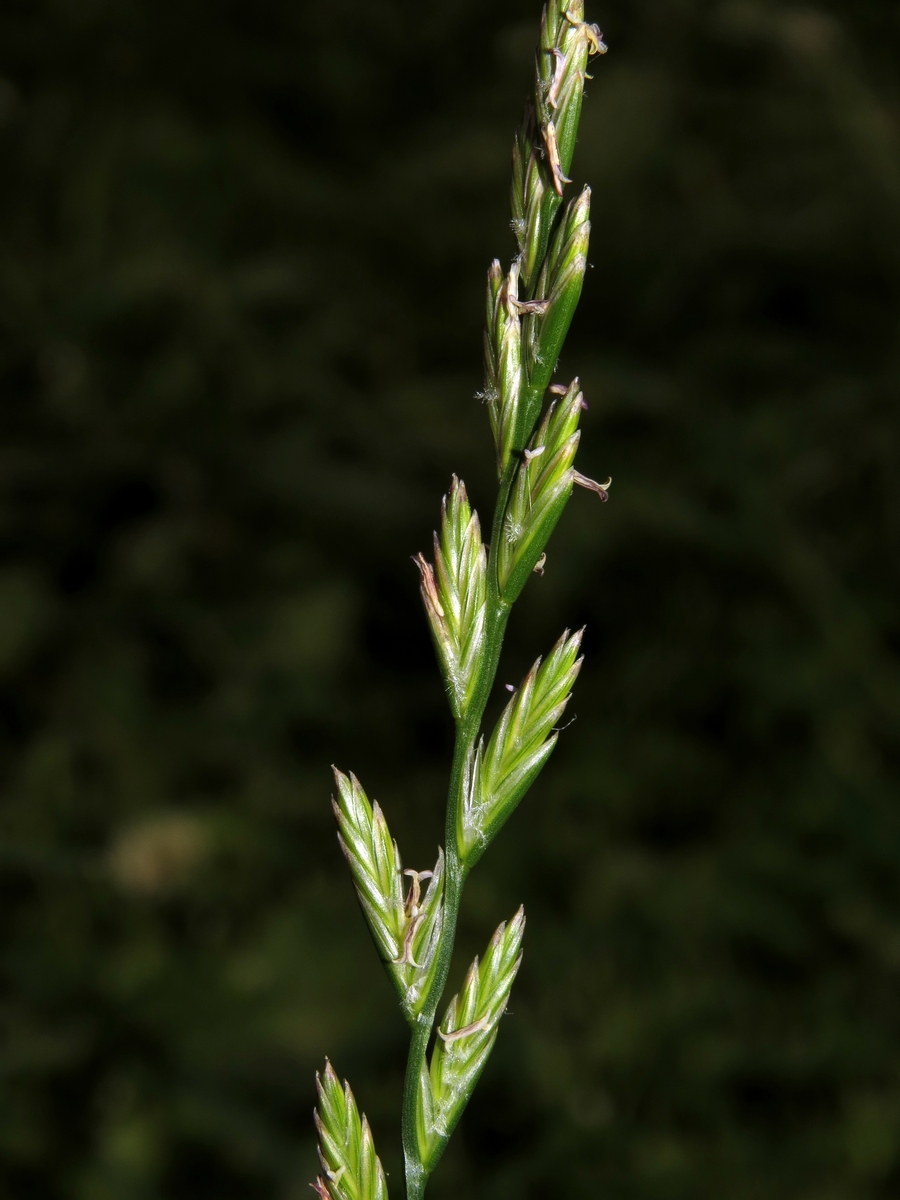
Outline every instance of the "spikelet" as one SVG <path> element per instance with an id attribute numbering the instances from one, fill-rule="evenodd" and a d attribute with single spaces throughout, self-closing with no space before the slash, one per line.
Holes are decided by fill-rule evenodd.
<path id="1" fill-rule="evenodd" d="M 449 494 L 443 498 L 441 535 L 434 534 L 434 567 L 420 553 L 415 560 L 421 575 L 421 592 L 453 714 L 459 720 L 464 718 L 477 683 L 483 648 L 486 614 L 486 556 L 477 514 L 470 507 L 464 484 L 454 476 Z"/>
<path id="2" fill-rule="evenodd" d="M 467 768 L 462 802 L 457 814 L 457 836 L 463 861 L 469 868 L 480 858 L 487 846 L 512 813 L 537 776 L 555 746 L 558 736 L 554 729 L 565 709 L 582 663 L 578 655 L 584 630 L 570 636 L 565 632 L 544 662 L 537 660 L 505 708 L 486 748 L 480 743 L 472 753 Z"/>
<path id="3" fill-rule="evenodd" d="M 476 958 L 470 967 L 460 994 L 453 998 L 438 1029 L 429 1070 L 423 1065 L 420 1078 L 416 1112 L 416 1130 L 422 1163 L 428 1173 L 434 1168 L 470 1097 L 495 1042 L 500 1019 L 505 1012 L 511 988 L 521 961 L 521 946 L 525 923 L 524 911 L 520 908 L 514 918 L 497 929 L 481 962 Z"/>
<path id="4" fill-rule="evenodd" d="M 347 1081 L 342 1089 L 330 1063 L 326 1060 L 325 1071 L 316 1077 L 318 1102 L 314 1117 L 318 1136 L 318 1152 L 323 1174 L 311 1186 L 322 1200 L 389 1200 L 384 1171 L 375 1153 L 371 1131 L 364 1115 L 360 1118 L 356 1103 Z"/>
<path id="5" fill-rule="evenodd" d="M 525 304 L 520 351 L 523 362 L 514 420 L 513 449 L 520 450 L 526 443 L 539 416 L 544 395 L 579 298 L 587 262 L 589 188 L 571 202 L 561 222 L 557 221 L 573 156 L 589 56 L 607 51 L 598 27 L 585 22 L 583 0 L 550 0 L 544 10 L 536 62 L 534 93 L 514 142 L 511 195 L 512 225 L 519 248 L 518 283 Z"/>
<path id="6" fill-rule="evenodd" d="M 511 198 L 512 222 L 521 258 L 521 279 L 526 291 L 532 289 L 542 265 L 571 164 L 581 107 L 588 56 L 606 51 L 599 29 L 584 22 L 583 0 L 573 0 L 568 4 L 551 2 L 544 10 L 536 62 L 534 99 L 526 106 L 525 116 L 514 142 Z"/>
<path id="7" fill-rule="evenodd" d="M 543 553 L 549 538 L 570 497 L 574 484 L 594 489 L 605 501 L 611 481 L 597 485 L 575 470 L 573 464 L 580 437 L 578 425 L 585 403 L 576 378 L 561 398 L 552 403 L 522 456 L 508 501 L 501 538 L 496 548 L 497 575 L 500 594 L 509 605 L 517 598 Z"/>
<path id="8" fill-rule="evenodd" d="M 549 384 L 581 294 L 586 269 L 590 230 L 590 189 L 586 187 L 569 203 L 564 211 L 536 286 L 536 308 L 526 319 L 523 331 L 523 345 L 529 386 L 523 402 L 524 437 L 529 434 L 539 411 L 540 400 Z"/>
<path id="9" fill-rule="evenodd" d="M 414 1025 L 427 993 L 436 967 L 436 953 L 443 925 L 444 854 L 440 849 L 434 871 L 403 871 L 398 848 L 390 836 L 386 820 L 378 804 L 372 806 L 355 775 L 347 776 L 335 769 L 337 796 L 332 803 L 339 829 L 338 840 L 351 870 L 358 897 L 374 940 L 398 994 L 404 1015 Z M 423 898 L 421 883 L 426 879 L 430 880 Z"/>

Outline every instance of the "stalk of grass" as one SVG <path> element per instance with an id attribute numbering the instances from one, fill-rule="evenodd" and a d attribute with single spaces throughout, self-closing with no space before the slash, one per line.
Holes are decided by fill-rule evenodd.
<path id="1" fill-rule="evenodd" d="M 438 1007 L 446 985 L 464 881 L 536 778 L 557 742 L 557 725 L 580 668 L 581 633 L 564 633 L 543 662 L 539 659 L 509 701 L 486 744 L 481 732 L 484 710 L 493 686 L 510 609 L 533 572 L 543 572 L 546 544 L 577 483 L 606 500 L 609 484 L 591 481 L 574 469 L 583 399 L 577 379 L 567 386 L 551 382 L 580 293 L 588 259 L 590 189 L 564 204 L 589 58 L 606 51 L 598 28 L 584 21 L 583 0 L 548 0 L 543 12 L 536 62 L 534 95 L 514 140 L 511 209 L 518 252 L 507 273 L 495 259 L 487 274 L 484 401 L 494 438 L 499 484 L 488 547 L 463 483 L 455 477 L 444 500 L 431 563 L 419 554 L 421 593 L 457 731 L 446 813 L 446 844 L 431 871 L 404 870 L 381 807 L 370 803 L 357 779 L 335 770 L 338 833 L 365 916 L 412 1033 L 401 1109 L 407 1200 L 419 1200 L 493 1047 L 519 963 L 525 922 L 522 910 L 496 931 L 482 960 L 474 960 L 463 985 L 435 1028 Z M 323 1200 L 386 1200 L 388 1190 L 365 1117 L 360 1117 L 352 1094 L 326 1063 L 316 1116 L 322 1174 L 312 1186 Z"/>

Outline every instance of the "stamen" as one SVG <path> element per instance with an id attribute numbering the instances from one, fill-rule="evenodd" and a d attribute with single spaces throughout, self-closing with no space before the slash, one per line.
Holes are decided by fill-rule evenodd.
<path id="1" fill-rule="evenodd" d="M 596 24 L 590 24 L 574 17 L 569 11 L 565 11 L 565 17 L 581 36 L 585 37 L 588 41 L 590 54 L 605 54 L 608 48 L 602 40 L 602 32 Z"/>
<path id="2" fill-rule="evenodd" d="M 412 559 L 420 570 L 422 591 L 427 604 L 441 619 L 445 619 L 445 613 L 439 599 L 432 565 L 420 553 Z"/>
<path id="3" fill-rule="evenodd" d="M 547 96 L 547 102 L 549 106 L 555 110 L 558 106 L 559 98 L 559 94 L 562 83 L 566 65 L 566 55 L 557 47 L 552 47 L 551 51 L 556 57 L 556 62 L 553 79 L 550 86 Z"/>
<path id="4" fill-rule="evenodd" d="M 572 182 L 562 171 L 557 134 L 553 121 L 549 119 L 543 127 L 543 134 L 555 189 L 561 198 L 563 194 L 563 185 Z"/>
<path id="5" fill-rule="evenodd" d="M 412 956 L 412 942 L 424 918 L 424 914 L 420 914 L 411 920 L 404 938 L 403 948 L 401 954 L 398 958 L 393 960 L 394 964 L 399 966 L 406 965 L 410 965 L 417 969 L 421 968 L 421 964 L 417 963 Z"/>
<path id="6" fill-rule="evenodd" d="M 477 1021 L 461 1029 L 448 1033 L 443 1032 L 439 1027 L 437 1033 L 445 1043 L 451 1043 L 477 1032 L 486 1032 L 490 1027 L 490 1023 L 488 1017 L 482 1017 Z"/>
<path id="7" fill-rule="evenodd" d="M 550 304 L 550 300 L 537 300 L 521 301 L 515 297 L 511 297 L 508 302 L 515 310 L 516 314 L 534 314 L 543 315 L 548 309 Z"/>
<path id="8" fill-rule="evenodd" d="M 573 483 L 588 490 L 595 492 L 601 500 L 606 501 L 608 498 L 608 491 L 612 483 L 611 476 L 606 483 L 602 484 L 595 481 L 583 475 L 577 471 L 573 471 L 572 477 Z"/>

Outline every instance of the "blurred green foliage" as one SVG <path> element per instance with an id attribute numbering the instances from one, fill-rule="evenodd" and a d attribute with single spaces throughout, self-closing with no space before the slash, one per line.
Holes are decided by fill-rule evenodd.
<path id="1" fill-rule="evenodd" d="M 19 1200 L 191 1200 L 304 1196 L 313 1171 L 313 1072 L 327 1052 L 352 1082 L 399 1196 L 398 1117 L 406 1032 L 363 928 L 331 828 L 329 762 L 353 769 L 384 807 L 409 864 L 430 863 L 439 837 L 451 733 L 408 556 L 425 547 L 452 470 L 487 504 L 493 463 L 486 418 L 478 404 L 483 273 L 492 255 L 512 253 L 507 218 L 509 145 L 529 79 L 539 6 L 514 0 L 349 0 L 339 7 L 299 0 L 7 0 L 0 15 L 0 546 L 0 722 L 2 910 L 1 1195 Z M 580 371 L 589 402 L 580 468 L 614 483 L 609 506 L 578 494 L 513 619 L 502 679 L 514 680 L 563 628 L 587 622 L 587 664 L 555 759 L 466 891 L 457 973 L 522 899 L 529 914 L 525 961 L 493 1060 L 432 1187 L 434 1198 L 879 1198 L 900 1189 L 900 561 L 900 340 L 900 14 L 888 0 L 799 4 L 738 0 L 595 0 L 612 51 L 595 68 L 574 168 L 594 186 L 593 266 L 560 372 Z"/>

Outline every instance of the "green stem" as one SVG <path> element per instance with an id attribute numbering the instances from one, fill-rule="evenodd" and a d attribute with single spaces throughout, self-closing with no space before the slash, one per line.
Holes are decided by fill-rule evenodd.
<path id="1" fill-rule="evenodd" d="M 475 749 L 483 715 L 496 675 L 510 608 L 500 597 L 493 549 L 503 535 L 503 524 L 517 461 L 513 458 L 501 479 L 492 526 L 492 539 L 488 565 L 487 613 L 483 660 L 478 684 L 465 717 L 457 723 L 454 753 L 447 803 L 446 828 L 444 912 L 441 936 L 437 951 L 437 966 L 428 995 L 411 1038 L 404 1084 L 402 1111 L 402 1139 L 404 1152 L 407 1200 L 423 1200 L 428 1176 L 419 1152 L 416 1124 L 417 1093 L 438 1005 L 445 988 L 452 958 L 459 907 L 467 870 L 460 857 L 457 835 L 457 818 L 463 799 L 467 763 Z"/>

